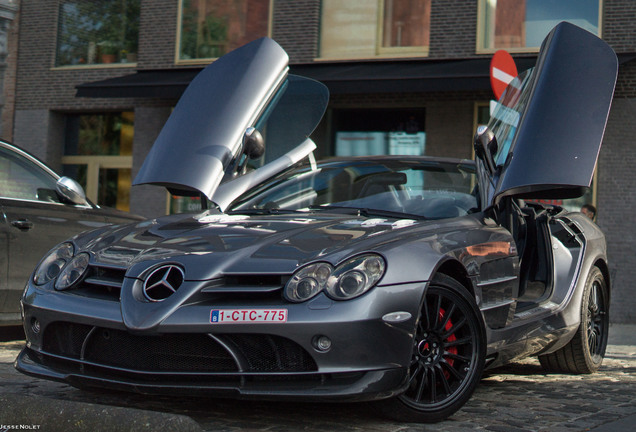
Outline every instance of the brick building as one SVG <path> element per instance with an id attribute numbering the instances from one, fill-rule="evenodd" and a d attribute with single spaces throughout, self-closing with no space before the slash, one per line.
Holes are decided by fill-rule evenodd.
<path id="1" fill-rule="evenodd" d="M 6 109 L 13 110 L 13 124 L 3 122 L 2 133 L 64 173 L 81 180 L 91 200 L 150 216 L 161 215 L 180 204 L 160 188 L 149 186 L 130 188 L 130 183 L 185 86 L 205 64 L 246 41 L 269 34 L 289 52 L 292 72 L 322 80 L 332 92 L 328 112 L 313 137 L 318 145 L 318 155 L 390 153 L 392 136 L 407 129 L 419 139 L 419 153 L 472 158 L 471 139 L 478 123 L 486 122 L 491 94 L 488 77 L 490 56 L 500 47 L 512 53 L 520 70 L 533 66 L 540 42 L 553 24 L 566 19 L 603 37 L 620 56 L 619 79 L 593 188 L 582 200 L 563 204 L 574 207 L 590 201 L 598 207 L 598 223 L 606 231 L 614 280 L 613 321 L 636 322 L 636 298 L 630 294 L 630 280 L 636 279 L 636 258 L 632 252 L 636 234 L 636 201 L 629 198 L 636 182 L 631 172 L 636 162 L 636 60 L 636 2 L 629 0 L 566 0 L 556 3 L 544 0 L 359 0 L 353 3 L 334 0 L 112 0 L 97 2 L 82 0 L 22 0 L 15 28 L 19 28 L 14 99 Z"/>

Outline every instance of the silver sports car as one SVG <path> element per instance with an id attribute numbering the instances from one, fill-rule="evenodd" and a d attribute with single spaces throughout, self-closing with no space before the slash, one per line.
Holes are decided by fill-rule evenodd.
<path id="1" fill-rule="evenodd" d="M 319 122 L 329 99 L 324 85 L 288 73 L 288 55 L 272 39 L 259 39 L 226 55 L 203 70 L 186 90 L 146 159 L 134 183 L 161 185 L 178 194 L 201 196 L 204 208 L 197 214 L 181 214 L 83 233 L 58 245 L 41 260 L 21 297 L 27 344 L 15 363 L 21 372 L 85 388 L 98 387 L 139 392 L 260 398 L 376 401 L 385 413 L 403 421 L 432 422 L 446 418 L 468 401 L 484 370 L 527 356 L 537 356 L 548 372 L 593 373 L 602 362 L 608 338 L 610 285 L 604 233 L 585 216 L 530 200 L 580 196 L 590 184 L 603 137 L 617 74 L 617 58 L 610 47 L 594 35 L 563 22 L 547 36 L 534 69 L 514 79 L 493 113 L 491 123 L 477 133 L 474 143 L 476 162 L 415 156 L 383 156 L 315 161 L 310 153 L 316 146 L 307 138 Z M 249 170 L 250 159 L 260 159 L 266 146 L 280 157 L 258 169 Z"/>

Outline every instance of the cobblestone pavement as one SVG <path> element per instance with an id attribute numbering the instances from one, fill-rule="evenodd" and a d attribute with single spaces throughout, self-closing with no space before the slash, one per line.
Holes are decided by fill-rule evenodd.
<path id="1" fill-rule="evenodd" d="M 514 432 L 519 431 L 587 431 L 598 427 L 597 431 L 636 430 L 636 344 L 625 345 L 613 344 L 611 336 L 608 353 L 599 373 L 584 376 L 546 375 L 536 360 L 531 359 L 489 372 L 465 407 L 448 420 L 434 425 L 402 424 L 388 421 L 378 415 L 372 404 L 329 404 L 266 402 L 140 396 L 134 394 L 80 391 L 66 385 L 27 377 L 14 370 L 12 363 L 24 342 L 0 342 L 0 396 L 7 398 L 17 395 L 41 398 L 47 400 L 84 402 L 115 407 L 131 407 L 161 413 L 170 413 L 191 417 L 205 431 L 365 431 L 393 431 L 397 432 L 424 431 L 464 431 L 468 430 Z M 7 424 L 11 419 L 0 419 L 0 424 Z M 44 423 L 40 431 L 51 430 Z M 629 326 L 628 332 L 636 331 L 636 326 Z"/>

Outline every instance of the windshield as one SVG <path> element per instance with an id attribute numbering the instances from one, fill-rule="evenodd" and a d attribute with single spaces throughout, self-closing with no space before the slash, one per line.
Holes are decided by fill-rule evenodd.
<path id="1" fill-rule="evenodd" d="M 383 217 L 395 212 L 395 217 L 414 217 L 430 219 L 451 218 L 478 211 L 477 197 L 472 193 L 474 186 L 474 166 L 470 163 L 457 163 L 433 161 L 420 159 L 395 159 L 382 160 L 334 160 L 321 163 L 313 168 L 309 165 L 301 165 L 263 183 L 237 199 L 228 209 L 231 213 L 259 210 L 279 211 L 284 210 L 336 210 L 356 209 L 365 214 L 383 212 Z"/>

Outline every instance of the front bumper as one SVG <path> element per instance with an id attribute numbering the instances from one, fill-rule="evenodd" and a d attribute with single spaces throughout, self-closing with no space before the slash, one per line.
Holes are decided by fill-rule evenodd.
<path id="1" fill-rule="evenodd" d="M 146 394 L 196 396 L 213 396 L 233 398 L 308 400 L 320 399 L 326 401 L 348 400 L 357 401 L 381 399 L 399 394 L 406 385 L 406 370 L 402 368 L 374 371 L 333 373 L 327 374 L 313 373 L 225 374 L 208 374 L 196 376 L 189 374 L 143 374 L 138 371 L 128 371 L 73 362 L 39 353 L 25 347 L 16 360 L 15 365 L 18 370 L 28 375 L 67 383 L 80 388 L 102 388 Z"/>
<path id="2" fill-rule="evenodd" d="M 152 394 L 179 394 L 268 399 L 293 398 L 331 400 L 370 400 L 391 397 L 405 390 L 412 351 L 413 333 L 425 284 L 414 283 L 376 288 L 352 301 L 336 302 L 323 298 L 300 304 L 272 304 L 271 300 L 220 304 L 196 303 L 182 306 L 156 327 L 143 331 L 127 329 L 119 302 L 76 295 L 71 292 L 56 292 L 29 286 L 23 298 L 24 321 L 27 345 L 16 361 L 16 369 L 29 375 L 65 382 L 78 387 L 98 387 Z M 211 324 L 209 320 L 211 308 L 263 308 L 288 308 L 288 322 L 282 323 Z M 400 322 L 387 322 L 381 318 L 391 312 L 407 312 L 410 318 Z M 320 335 L 331 339 L 331 349 L 324 351 L 318 350 L 315 341 Z"/>

